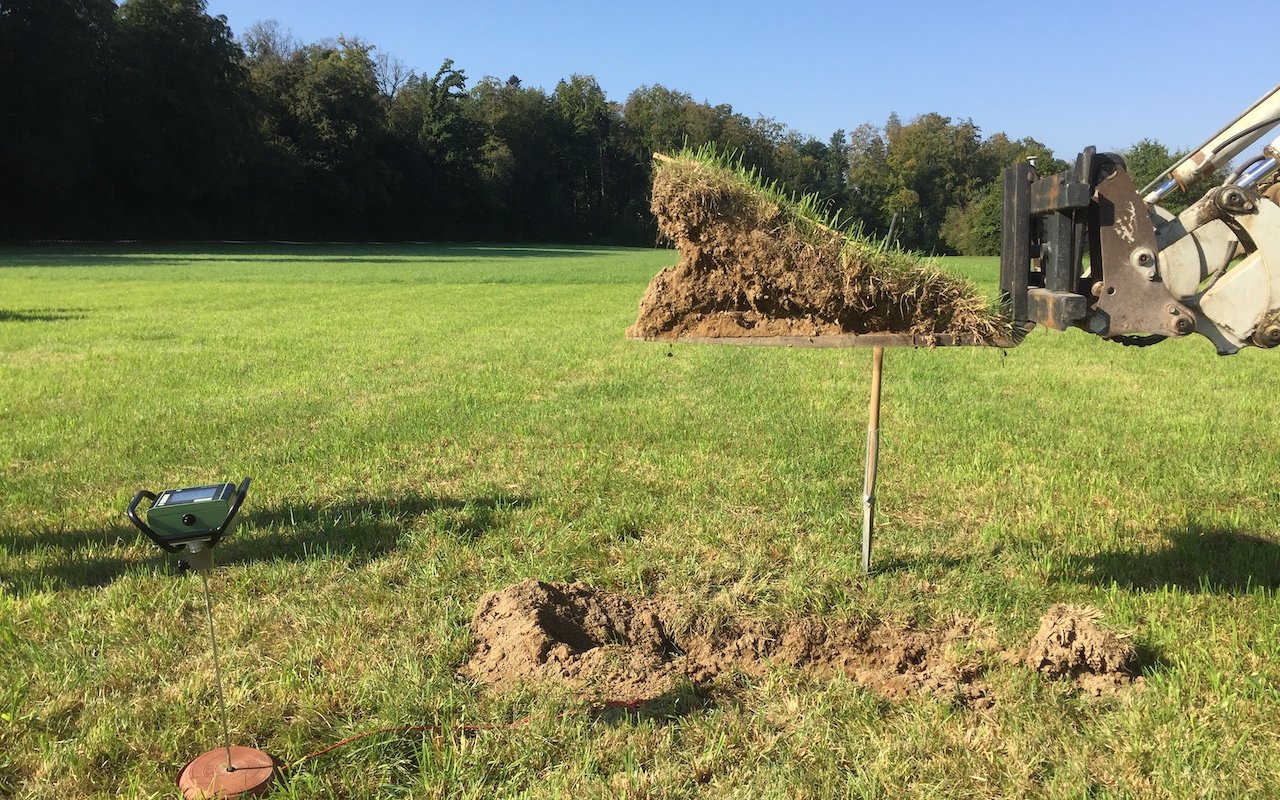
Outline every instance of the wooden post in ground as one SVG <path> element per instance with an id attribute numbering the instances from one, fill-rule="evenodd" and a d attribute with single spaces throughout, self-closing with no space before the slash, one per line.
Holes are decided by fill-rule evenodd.
<path id="1" fill-rule="evenodd" d="M 874 525 L 875 501 L 875 487 L 877 474 L 879 441 L 879 423 L 882 375 L 884 352 L 884 347 L 874 347 L 873 354 L 871 392 L 867 438 L 863 493 L 863 517 L 862 568 L 863 574 L 869 574 L 871 569 L 871 553 Z"/>

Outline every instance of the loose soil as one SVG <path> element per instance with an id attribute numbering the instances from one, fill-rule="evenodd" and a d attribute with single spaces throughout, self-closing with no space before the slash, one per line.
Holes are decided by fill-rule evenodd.
<path id="1" fill-rule="evenodd" d="M 1006 343 L 1009 329 L 990 309 L 990 302 L 966 281 L 941 272 L 899 251 L 881 252 L 875 243 L 834 230 L 805 207 L 761 186 L 752 176 L 713 158 L 659 158 L 655 163 L 651 205 L 661 233 L 680 250 L 680 262 L 655 276 L 642 300 L 637 321 L 626 333 L 630 338 L 655 339 L 841 335 L 877 333 L 908 334 L 918 342 L 933 343 L 939 335 L 964 344 Z"/>
<path id="2" fill-rule="evenodd" d="M 1136 652 L 1130 641 L 1095 625 L 1101 613 L 1093 609 L 1058 604 L 1051 607 L 1042 619 L 1040 627 L 1027 649 L 1024 660 L 1029 667 L 1050 678 L 1072 680 L 1083 693 L 1095 696 L 1112 694 L 1142 680 L 1136 674 Z"/>
<path id="3" fill-rule="evenodd" d="M 597 590 L 583 583 L 559 584 L 528 580 L 482 596 L 472 620 L 476 649 L 459 672 L 500 691 L 529 683 L 553 681 L 592 701 L 633 705 L 663 698 L 687 682 L 699 687 L 733 675 L 761 676 L 775 666 L 792 667 L 822 677 L 843 675 L 891 700 L 923 695 L 981 709 L 992 703 L 982 679 L 981 651 L 990 651 L 989 636 L 972 621 L 960 618 L 936 630 L 916 630 L 885 624 L 834 624 L 807 617 L 785 623 L 731 622 L 703 630 L 674 602 Z M 1050 677 L 1069 677 L 1090 695 L 1114 691 L 1132 682 L 1132 649 L 1114 635 L 1097 629 L 1090 617 L 1055 605 L 1025 656 L 1026 663 Z"/>

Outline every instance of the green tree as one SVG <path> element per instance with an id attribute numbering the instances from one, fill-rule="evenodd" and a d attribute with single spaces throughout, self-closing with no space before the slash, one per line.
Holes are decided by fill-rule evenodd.
<path id="1" fill-rule="evenodd" d="M 984 164 L 978 127 L 969 119 L 954 124 L 949 117 L 931 113 L 916 118 L 888 137 L 888 167 L 899 189 L 890 197 L 888 211 L 902 213 L 901 240 L 905 247 L 927 251 L 946 250 L 939 232 L 948 209 L 967 201 L 984 181 Z"/>
<path id="2" fill-rule="evenodd" d="M 397 135 L 412 139 L 429 159 L 440 165 L 461 166 L 475 159 L 479 136 L 472 121 L 466 117 L 467 92 L 465 72 L 455 68 L 453 59 L 446 59 L 431 78 L 409 77 L 391 100 L 389 111 L 389 125 Z"/>
<path id="3" fill-rule="evenodd" d="M 1056 174 L 1068 168 L 1066 163 L 1056 158 L 1047 146 L 1029 137 L 1014 141 L 1002 133 L 996 133 L 982 143 L 982 155 L 985 162 L 982 173 L 987 182 L 966 201 L 948 209 L 940 232 L 943 240 L 950 248 L 964 255 L 998 255 L 1000 250 L 1003 211 L 1002 188 L 1002 176 L 1004 168 L 1033 158 L 1039 175 Z"/>
<path id="4" fill-rule="evenodd" d="M 1051 158 L 1043 144 L 996 135 L 983 142 L 975 124 L 929 113 L 905 123 L 892 114 L 881 129 L 867 125 L 822 142 L 768 117 L 749 118 L 726 104 L 712 105 L 663 86 L 640 86 L 621 105 L 610 101 L 594 77 L 572 74 L 550 92 L 524 86 L 517 76 L 469 85 L 464 72 L 447 59 L 433 75 L 417 75 L 396 59 L 355 38 L 301 45 L 272 21 L 254 25 L 237 44 L 222 17 L 211 17 L 200 0 L 54 0 L 0 0 L 0 168 L 12 182 L 1 232 L 16 235 L 217 235 L 364 238 L 368 237 L 596 240 L 648 243 L 655 235 L 648 199 L 652 153 L 713 142 L 794 194 L 817 194 L 845 219 L 860 220 L 870 233 L 883 233 L 895 215 L 902 216 L 902 243 L 911 248 L 978 251 L 991 240 L 989 187 L 1003 164 L 1030 154 Z"/>
<path id="5" fill-rule="evenodd" d="M 842 130 L 828 144 L 800 134 L 776 119 L 761 116 L 753 120 L 737 112 L 728 104 L 714 105 L 695 102 L 689 95 L 660 86 L 646 86 L 632 92 L 621 110 L 619 126 L 627 132 L 624 138 L 632 142 L 636 161 L 646 165 L 646 175 L 651 154 L 675 151 L 687 146 L 695 148 L 710 143 L 741 160 L 744 165 L 758 170 L 766 180 L 775 181 L 792 194 L 816 194 L 827 200 L 830 209 L 844 211 L 850 200 L 846 195 L 847 164 L 845 135 Z"/>
<path id="6" fill-rule="evenodd" d="M 686 146 L 696 147 L 715 139 L 717 131 L 716 112 L 708 105 L 695 103 L 690 95 L 658 85 L 640 87 L 630 93 L 623 107 L 623 121 L 636 132 L 639 143 L 646 156 L 656 152 L 670 153 Z"/>
<path id="7" fill-rule="evenodd" d="M 487 78 L 472 88 L 468 110 L 483 135 L 478 169 L 484 205 L 485 236 L 502 239 L 565 239 L 573 228 L 572 195 L 563 168 L 567 140 L 562 122 L 550 97 L 541 89 L 524 87 L 518 83 Z"/>
<path id="8" fill-rule="evenodd" d="M 1012 141 L 1005 133 L 997 132 L 986 139 L 982 144 L 982 156 L 986 162 L 983 166 L 983 174 L 991 179 L 999 178 L 1004 168 L 1027 161 L 1034 161 L 1035 168 L 1040 175 L 1052 175 L 1067 169 L 1069 165 L 1056 157 L 1046 145 L 1030 137 Z"/>
<path id="9" fill-rule="evenodd" d="M 834 132 L 820 154 L 814 154 L 820 161 L 816 168 L 817 180 L 814 190 L 822 197 L 831 199 L 835 207 L 845 212 L 848 201 L 848 146 L 846 132 L 842 129 Z"/>
<path id="10" fill-rule="evenodd" d="M 293 56 L 301 47 L 289 31 L 282 29 L 277 20 L 264 20 L 253 23 L 241 37 L 241 46 L 246 55 L 253 63 L 258 64 L 268 61 L 284 61 Z"/>
<path id="11" fill-rule="evenodd" d="M 1124 159 L 1129 173 L 1139 191 L 1187 155 L 1187 151 L 1172 151 L 1160 141 L 1145 138 L 1119 153 Z M 1226 169 L 1220 169 L 1209 175 L 1192 182 L 1185 190 L 1176 190 L 1159 204 L 1173 214 L 1179 213 L 1215 186 L 1220 184 L 1226 179 Z"/>
<path id="12" fill-rule="evenodd" d="M 1136 186 L 1140 190 L 1183 156 L 1185 153 L 1173 152 L 1164 144 L 1149 138 L 1145 138 L 1120 152 L 1126 163 L 1127 169 Z"/>
<path id="13" fill-rule="evenodd" d="M 997 180 L 989 183 L 964 205 L 954 206 L 947 210 L 941 231 L 942 238 L 949 247 L 962 255 L 979 256 L 999 255 L 1000 251 L 1003 208 L 1002 183 Z"/>
<path id="14" fill-rule="evenodd" d="M 434 75 L 428 77 L 410 76 L 390 99 L 387 115 L 391 152 L 390 159 L 404 179 L 395 201 L 394 228 L 397 236 L 458 238 L 470 236 L 481 230 L 481 219 L 476 210 L 478 177 L 477 167 L 484 139 L 483 132 L 467 112 L 470 101 L 465 73 L 455 67 L 452 59 L 446 59 Z"/>
<path id="15" fill-rule="evenodd" d="M 6 183 L 0 202 L 0 238 L 68 237 L 90 235 L 102 210 L 91 205 L 102 183 L 95 176 L 95 144 L 103 133 L 102 114 L 106 104 L 104 75 L 109 63 L 109 45 L 115 7 L 111 0 L 0 0 L 0 172 Z"/>
<path id="16" fill-rule="evenodd" d="M 886 234 L 891 219 L 885 215 L 889 200 L 895 189 L 894 180 L 888 164 L 888 145 L 881 130 L 870 124 L 862 124 L 851 133 L 846 151 L 847 162 L 846 177 L 846 209 L 850 217 L 858 222 L 867 233 Z"/>
<path id="17" fill-rule="evenodd" d="M 993 193 L 1003 167 L 1034 155 L 1042 171 L 1057 171 L 1065 167 L 1044 144 L 1029 138 L 1015 141 L 1000 132 L 983 141 L 978 127 L 970 120 L 954 122 L 948 117 L 930 112 L 904 124 L 893 114 L 882 131 L 868 124 L 855 129 L 848 146 L 847 207 L 870 234 L 884 234 L 897 217 L 898 242 L 906 248 L 935 252 L 991 252 L 993 246 L 998 248 L 1000 209 Z"/>
<path id="18" fill-rule="evenodd" d="M 615 116 L 604 94 L 594 77 L 575 74 L 568 79 L 558 82 L 551 99 L 565 139 L 563 145 L 564 167 L 570 190 L 574 227 L 582 233 L 592 234 L 607 229 L 609 207 L 606 183 L 608 179 L 606 153 Z"/>
<path id="19" fill-rule="evenodd" d="M 203 235 L 228 225 L 241 175 L 240 160 L 252 120 L 245 90 L 244 55 L 223 18 L 208 16 L 204 0 L 127 0 L 119 8 L 112 48 L 113 59 L 105 118 L 110 149 L 106 172 L 114 194 L 113 206 L 129 215 L 115 222 L 116 232 L 149 235 Z"/>
<path id="20" fill-rule="evenodd" d="M 849 150 L 848 192 L 850 213 L 860 220 L 869 233 L 882 234 L 887 232 L 895 218 L 899 219 L 897 239 L 905 248 L 929 251 L 947 250 L 940 233 L 948 208 L 965 203 L 983 183 L 985 161 L 983 157 L 978 127 L 968 120 L 953 124 L 949 117 L 930 112 L 903 124 L 892 114 L 883 131 L 866 124 L 854 131 Z"/>
<path id="21" fill-rule="evenodd" d="M 386 116 L 377 80 L 371 45 L 356 39 L 339 38 L 335 41 L 303 46 L 286 55 L 269 46 L 260 47 L 249 61 L 250 84 L 257 100 L 260 132 L 265 152 L 257 166 L 271 176 L 261 203 L 266 208 L 289 208 L 290 215 L 278 218 L 277 234 L 313 231 L 323 236 L 367 237 L 385 223 L 401 177 L 385 161 Z"/>

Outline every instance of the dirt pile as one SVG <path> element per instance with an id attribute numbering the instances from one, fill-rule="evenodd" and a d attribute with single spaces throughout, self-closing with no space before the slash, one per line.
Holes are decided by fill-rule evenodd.
<path id="1" fill-rule="evenodd" d="M 471 659 L 461 669 L 462 674 L 501 689 L 523 681 L 549 679 L 564 681 L 584 693 L 606 700 L 649 699 L 670 691 L 673 675 L 669 666 L 680 651 L 667 632 L 662 616 L 671 611 L 655 601 L 596 591 L 580 583 L 564 585 L 528 580 L 481 597 L 471 625 L 477 645 Z"/>
<path id="2" fill-rule="evenodd" d="M 817 211 L 815 201 L 795 201 L 723 158 L 707 152 L 675 158 L 656 157 L 651 206 L 661 232 L 680 250 L 680 263 L 657 274 L 642 299 L 637 321 L 626 333 L 631 338 L 652 339 L 799 336 L 882 333 L 909 334 L 926 344 L 943 335 L 963 344 L 997 344 L 1008 340 L 1008 327 L 991 311 L 989 301 L 962 279 L 942 273 L 899 251 L 881 252 L 876 243 L 838 231 Z"/>
<path id="3" fill-rule="evenodd" d="M 502 690 L 523 681 L 553 680 L 566 683 L 583 696 L 606 702 L 634 703 L 654 700 L 674 690 L 682 679 L 701 685 L 727 674 L 762 675 L 773 665 L 786 665 L 824 675 L 843 674 L 891 699 L 927 694 L 979 707 L 988 703 L 976 659 L 956 659 L 952 645 L 973 635 L 973 623 L 961 620 L 940 631 L 912 631 L 885 625 L 829 626 L 815 619 L 799 619 L 783 625 L 735 624 L 704 632 L 673 635 L 674 626 L 686 622 L 677 606 L 598 590 L 580 583 L 558 585 L 529 580 L 481 597 L 472 623 L 477 646 L 461 673 Z"/>
<path id="4" fill-rule="evenodd" d="M 1099 628 L 1096 624 L 1101 615 L 1096 609 L 1074 607 L 1058 603 L 1051 607 L 1041 620 L 1040 628 L 1031 641 L 1024 658 L 1026 665 L 1050 678 L 1072 680 L 1082 692 L 1095 696 L 1110 694 L 1128 687 L 1141 679 L 1136 677 L 1136 652 L 1131 643 L 1111 632 Z"/>

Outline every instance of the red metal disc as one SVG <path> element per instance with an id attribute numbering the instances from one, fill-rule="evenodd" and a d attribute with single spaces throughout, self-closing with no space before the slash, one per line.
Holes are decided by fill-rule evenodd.
<path id="1" fill-rule="evenodd" d="M 233 798 L 260 795 L 268 789 L 276 774 L 277 764 L 271 756 L 257 749 L 234 745 L 230 747 L 231 765 L 228 769 L 227 748 L 221 747 L 207 752 L 195 758 L 184 767 L 178 776 L 178 786 L 187 800 L 212 800 L 216 798 Z"/>

